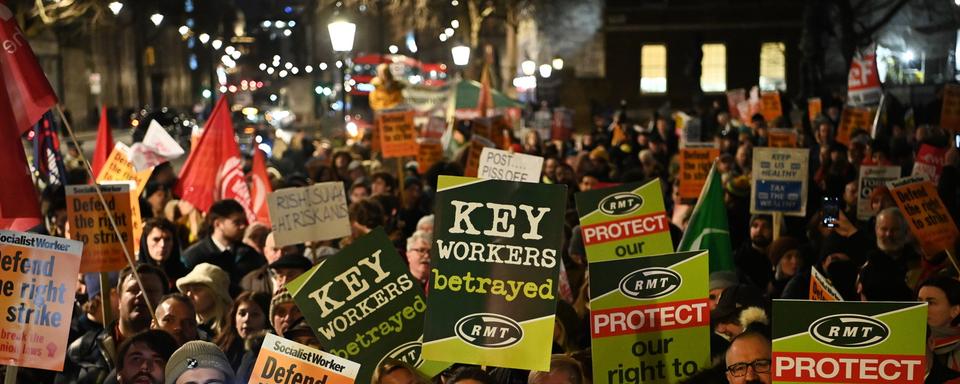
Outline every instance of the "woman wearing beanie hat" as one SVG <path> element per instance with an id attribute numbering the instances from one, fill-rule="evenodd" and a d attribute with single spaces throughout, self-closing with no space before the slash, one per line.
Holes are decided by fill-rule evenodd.
<path id="1" fill-rule="evenodd" d="M 165 369 L 165 384 L 204 383 L 214 382 L 219 383 L 233 383 L 235 375 L 223 352 L 215 344 L 205 341 L 189 341 L 176 350 L 167 362 Z"/>
<path id="2" fill-rule="evenodd" d="M 179 290 L 193 301 L 197 315 L 197 321 L 201 327 L 212 331 L 213 336 L 221 334 L 226 326 L 233 300 L 229 293 L 230 277 L 224 270 L 214 265 L 207 263 L 200 263 L 189 274 L 177 280 L 176 285 Z"/>

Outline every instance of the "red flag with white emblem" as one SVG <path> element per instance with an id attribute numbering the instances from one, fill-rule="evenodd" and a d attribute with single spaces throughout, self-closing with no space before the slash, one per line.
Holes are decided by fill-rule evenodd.
<path id="1" fill-rule="evenodd" d="M 267 174 L 263 152 L 258 149 L 254 149 L 251 171 L 248 175 L 250 184 L 251 207 L 256 219 L 254 220 L 269 226 L 271 225 L 268 208 L 267 199 L 267 195 L 272 192 L 269 176 Z"/>

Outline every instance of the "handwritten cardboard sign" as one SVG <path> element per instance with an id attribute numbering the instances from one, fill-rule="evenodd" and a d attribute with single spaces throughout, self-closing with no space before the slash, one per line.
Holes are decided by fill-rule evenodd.
<path id="1" fill-rule="evenodd" d="M 478 177 L 485 179 L 494 179 L 512 181 L 519 181 L 531 183 L 539 183 L 544 160 L 542 157 L 509 152 L 493 148 L 486 147 L 482 149 L 478 171 Z"/>
<path id="2" fill-rule="evenodd" d="M 333 239 L 350 235 L 350 228 L 349 217 L 343 183 L 339 182 L 318 183 L 307 187 L 280 189 L 271 193 L 268 197 L 269 214 L 276 243 L 280 246 Z"/>

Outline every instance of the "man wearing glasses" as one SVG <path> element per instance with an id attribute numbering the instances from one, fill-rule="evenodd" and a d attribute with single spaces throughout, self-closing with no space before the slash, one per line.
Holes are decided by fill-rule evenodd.
<path id="1" fill-rule="evenodd" d="M 750 330 L 741 334 L 734 339 L 726 353 L 726 374 L 729 384 L 752 384 L 759 383 L 768 384 L 772 382 L 770 373 L 771 361 L 771 341 L 760 332 Z"/>
<path id="2" fill-rule="evenodd" d="M 430 233 L 421 231 L 415 231 L 407 240 L 406 253 L 406 257 L 411 275 L 416 279 L 426 288 L 430 270 L 430 254 L 432 237 Z"/>

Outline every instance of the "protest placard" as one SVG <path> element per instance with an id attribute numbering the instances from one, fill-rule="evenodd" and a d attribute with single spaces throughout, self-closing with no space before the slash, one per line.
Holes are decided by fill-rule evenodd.
<path id="1" fill-rule="evenodd" d="M 887 185 L 897 205 L 906 219 L 913 235 L 918 241 L 925 255 L 932 257 L 943 251 L 952 252 L 956 240 L 958 236 L 958 229 L 953 219 L 941 200 L 935 185 L 922 177 L 913 176 L 888 182 Z"/>
<path id="2" fill-rule="evenodd" d="M 650 383 L 679 383 L 710 365 L 710 350 L 708 346 L 710 331 L 708 288 L 708 252 L 702 250 L 637 258 L 590 262 L 591 276 L 604 276 L 600 279 L 592 279 L 590 286 L 590 328 L 592 344 L 593 384 Z"/>
<path id="3" fill-rule="evenodd" d="M 881 98 L 883 91 L 881 84 L 877 63 L 876 46 L 872 45 L 862 51 L 857 51 L 851 61 L 851 65 L 848 75 L 848 90 L 847 101 L 850 105 L 859 106 L 877 104 Z"/>
<path id="4" fill-rule="evenodd" d="M 273 192 L 268 196 L 268 203 L 270 219 L 277 246 L 283 246 L 302 243 L 310 241 L 320 241 L 344 237 L 351 234 L 348 209 L 342 181 L 318 183 L 306 187 L 281 189 Z"/>
<path id="5" fill-rule="evenodd" d="M 796 131 L 791 129 L 784 129 L 774 128 L 767 131 L 767 146 L 775 148 L 794 148 L 798 147 L 798 135 Z"/>
<path id="6" fill-rule="evenodd" d="M 74 299 L 83 243 L 74 240 L 28 233 L 0 231 L 0 257 L 3 267 L 0 271 L 0 307 L 6 315 L 0 321 L 0 360 L 6 365 L 62 371 L 68 342 L 74 306 Z"/>
<path id="7" fill-rule="evenodd" d="M 700 148 L 688 146 L 688 147 L 680 149 L 679 160 L 680 165 L 678 177 L 679 179 L 679 192 L 681 201 L 686 204 L 693 204 L 699 197 L 713 163 L 719 156 L 719 149 L 708 147 L 700 147 Z"/>
<path id="8" fill-rule="evenodd" d="M 924 176 L 938 185 L 945 159 L 945 155 L 948 149 L 933 146 L 928 144 L 921 144 L 914 161 L 914 166 L 911 173 L 912 176 Z"/>
<path id="9" fill-rule="evenodd" d="M 942 128 L 949 132 L 960 133 L 960 84 L 948 83 L 943 87 L 943 99 L 940 124 Z"/>
<path id="10" fill-rule="evenodd" d="M 858 185 L 857 218 L 861 220 L 867 220 L 874 216 L 878 213 L 871 207 L 869 197 L 874 188 L 885 185 L 886 182 L 895 180 L 900 178 L 901 172 L 900 166 L 874 166 L 862 165 L 860 169 Z"/>
<path id="11" fill-rule="evenodd" d="M 484 179 L 493 179 L 509 181 L 518 181 L 532 183 L 536 183 L 540 182 L 540 177 L 544 160 L 542 157 L 510 152 L 493 148 L 486 147 L 481 150 L 480 162 L 478 168 L 478 177 Z"/>
<path id="12" fill-rule="evenodd" d="M 844 108 L 841 114 L 841 120 L 834 139 L 839 143 L 849 146 L 852 133 L 856 130 L 861 129 L 870 134 L 873 122 L 873 110 L 867 108 L 849 107 Z"/>
<path id="13" fill-rule="evenodd" d="M 808 118 L 812 126 L 816 120 L 822 112 L 822 102 L 819 97 L 816 97 L 807 99 L 807 106 Z"/>
<path id="14" fill-rule="evenodd" d="M 447 176 L 438 178 L 434 240 L 431 256 L 430 286 L 425 319 L 423 355 L 425 359 L 544 371 L 549 370 L 556 308 L 559 266 L 562 261 L 563 226 L 566 198 L 566 186 Z"/>
<path id="15" fill-rule="evenodd" d="M 368 383 L 379 365 L 387 358 L 398 359 L 416 368 L 426 376 L 431 378 L 449 365 L 421 359 L 421 345 L 425 305 L 423 288 L 410 274 L 407 267 L 382 228 L 378 227 L 341 250 L 336 256 L 327 259 L 285 286 L 328 353 L 360 363 L 360 369 L 356 376 L 358 382 Z"/>
<path id="16" fill-rule="evenodd" d="M 410 110 L 391 110 L 387 111 L 380 111 L 377 115 L 377 123 L 379 130 L 380 147 L 381 153 L 384 158 L 411 156 L 417 156 L 417 147 L 416 142 L 417 132 L 413 122 L 414 111 Z"/>
<path id="17" fill-rule="evenodd" d="M 914 302 L 855 302 L 774 300 L 772 315 L 773 350 L 770 373 L 774 383 L 923 383 L 926 375 L 925 367 L 927 304 Z"/>
<path id="18" fill-rule="evenodd" d="M 480 161 L 483 149 L 486 147 L 481 140 L 477 138 L 473 138 L 469 143 L 467 148 L 464 150 L 468 151 L 466 160 L 464 176 L 469 177 L 477 177 L 478 174 Z"/>
<path id="19" fill-rule="evenodd" d="M 330 384 L 350 384 L 354 383 L 360 370 L 360 364 L 280 337 L 268 332 L 265 336 L 254 366 L 249 383 L 254 384 L 299 383 Z"/>
<path id="20" fill-rule="evenodd" d="M 778 212 L 794 216 L 804 216 L 805 212 L 808 186 L 807 182 L 809 149 L 805 148 L 800 149 L 757 147 L 753 151 L 753 159 L 750 210 L 751 214 L 770 214 Z"/>
<path id="21" fill-rule="evenodd" d="M 140 239 L 142 235 L 143 223 L 139 199 L 154 169 L 154 166 L 148 166 L 138 172 L 129 158 L 134 155 L 133 149 L 118 141 L 96 179 L 96 183 L 107 184 L 115 182 L 125 182 L 132 181 L 134 186 L 130 191 L 130 215 L 133 238 L 133 250 L 134 254 L 139 253 Z M 173 153 L 176 149 L 166 148 L 167 153 Z M 162 127 L 157 129 L 163 130 Z"/>
<path id="22" fill-rule="evenodd" d="M 429 168 L 438 162 L 443 160 L 443 150 L 442 143 L 436 140 L 425 139 L 418 144 L 418 152 L 416 158 L 418 166 L 418 170 L 421 174 L 425 174 Z"/>
<path id="23" fill-rule="evenodd" d="M 782 110 L 780 95 L 778 91 L 765 91 L 761 93 L 761 113 L 768 125 L 772 125 L 776 119 L 783 115 Z M 751 117 L 745 117 L 748 119 Z"/>
<path id="24" fill-rule="evenodd" d="M 842 297 L 829 280 L 819 272 L 815 266 L 811 266 L 811 270 L 810 285 L 808 295 L 808 300 L 819 301 L 843 301 Z"/>
<path id="25" fill-rule="evenodd" d="M 749 116 L 741 116 L 740 110 L 738 107 L 742 102 L 746 102 L 746 90 L 742 88 L 736 89 L 727 91 L 726 94 L 728 106 L 728 109 L 731 119 L 740 119 L 744 118 L 749 119 Z"/>
<path id="26" fill-rule="evenodd" d="M 68 237 L 83 243 L 83 263 L 80 267 L 80 272 L 105 272 L 122 270 L 128 263 L 123 249 L 124 245 L 134 257 L 130 186 L 126 184 L 99 185 L 107 206 L 114 215 L 114 219 L 120 234 L 120 238 L 114 231 L 107 214 L 99 198 L 93 185 L 66 185 L 67 213 L 69 225 Z"/>
<path id="27" fill-rule="evenodd" d="M 588 258 L 592 261 L 598 261 L 674 252 L 659 178 L 645 184 L 633 183 L 579 193 L 575 195 L 581 225 L 582 235 Z"/>
<path id="28" fill-rule="evenodd" d="M 441 139 L 443 135 L 446 130 L 447 122 L 445 118 L 438 116 L 430 116 L 427 122 L 421 130 L 420 137 L 430 139 Z"/>

